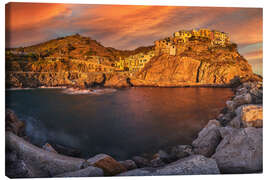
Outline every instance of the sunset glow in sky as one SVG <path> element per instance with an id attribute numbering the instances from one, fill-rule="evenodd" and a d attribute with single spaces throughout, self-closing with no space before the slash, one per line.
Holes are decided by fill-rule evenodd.
<path id="1" fill-rule="evenodd" d="M 119 49 L 133 49 L 142 46 L 152 45 L 155 40 L 170 36 L 176 31 L 183 29 L 189 30 L 195 28 L 207 28 L 222 31 L 229 33 L 231 40 L 238 44 L 239 51 L 253 66 L 255 72 L 262 73 L 262 46 L 263 42 L 262 31 L 262 8 L 228 8 L 206 7 L 156 6 L 96 5 L 55 4 L 37 3 L 9 3 L 6 7 L 6 47 L 15 47 L 26 46 L 35 44 L 59 37 L 78 33 L 84 36 L 88 36 L 98 41 L 103 45 L 113 47 Z"/>

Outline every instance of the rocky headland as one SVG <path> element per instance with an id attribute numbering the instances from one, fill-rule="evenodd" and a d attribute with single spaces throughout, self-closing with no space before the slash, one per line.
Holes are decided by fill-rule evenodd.
<path id="1" fill-rule="evenodd" d="M 127 51 L 117 50 L 109 47 L 105 47 L 96 41 L 76 34 L 71 36 L 60 38 L 33 46 L 21 48 L 6 49 L 6 88 L 34 88 L 42 86 L 53 87 L 62 86 L 79 88 L 84 89 L 96 87 L 120 87 L 141 86 L 164 87 L 201 86 L 216 86 L 223 87 L 230 86 L 230 81 L 238 76 L 242 81 L 262 81 L 261 77 L 253 73 L 251 66 L 244 57 L 238 53 L 237 45 L 226 40 L 226 43 L 220 44 L 213 44 L 215 39 L 207 36 L 191 36 L 182 42 L 180 37 L 176 36 L 167 38 L 156 42 L 162 42 L 161 44 L 157 43 L 153 46 L 145 47 L 140 47 L 131 51 Z M 153 56 L 149 60 L 148 52 L 152 52 Z M 138 57 L 138 59 L 131 58 L 129 57 Z M 131 69 L 137 69 L 135 72 Z M 214 33 L 215 31 L 208 31 Z"/>
<path id="2" fill-rule="evenodd" d="M 164 175 L 182 175 L 205 174 L 256 173 L 261 173 L 263 169 L 262 164 L 263 159 L 262 150 L 263 112 L 262 106 L 263 90 L 262 83 L 257 81 L 243 83 L 239 80 L 230 83 L 233 85 L 234 96 L 226 102 L 226 106 L 215 119 L 209 120 L 208 124 L 199 132 L 196 139 L 190 144 L 184 145 L 179 142 L 179 145 L 160 150 L 156 153 L 145 156 L 136 156 L 124 161 L 118 161 L 106 154 L 99 154 L 88 159 L 79 158 L 74 156 L 74 152 L 68 150 L 61 152 L 54 145 L 46 144 L 42 147 L 38 147 L 32 144 L 27 139 L 24 133 L 24 123 L 17 118 L 13 111 L 6 109 L 6 176 L 11 177 L 79 177 L 104 176 L 141 176 Z"/>

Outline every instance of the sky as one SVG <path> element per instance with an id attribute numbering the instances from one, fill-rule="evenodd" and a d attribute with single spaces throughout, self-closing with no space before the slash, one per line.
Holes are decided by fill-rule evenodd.
<path id="1" fill-rule="evenodd" d="M 10 3 L 6 5 L 6 47 L 18 47 L 27 46 L 35 44 L 59 37 L 78 33 L 96 40 L 106 47 L 113 47 L 119 49 L 134 49 L 140 46 L 145 46 L 152 45 L 155 40 L 161 39 L 170 36 L 176 31 L 183 29 L 189 30 L 191 29 L 206 28 L 213 29 L 229 33 L 232 42 L 237 43 L 239 52 L 247 59 L 252 66 L 254 72 L 262 74 L 263 44 L 262 21 L 262 8 L 238 8 L 206 7 L 170 6 L 142 6 L 120 5 L 60 4 L 52 3 Z"/>

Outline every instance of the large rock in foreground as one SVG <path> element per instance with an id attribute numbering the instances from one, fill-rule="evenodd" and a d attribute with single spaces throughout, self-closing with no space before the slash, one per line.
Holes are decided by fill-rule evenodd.
<path id="1" fill-rule="evenodd" d="M 179 160 L 170 164 L 165 166 L 165 167 L 158 169 L 154 172 L 149 175 L 192 175 L 211 174 L 219 174 L 220 172 L 218 168 L 217 164 L 215 160 L 210 158 L 207 158 L 201 155 L 193 155 Z"/>
<path id="2" fill-rule="evenodd" d="M 62 174 L 60 174 L 54 177 L 90 177 L 103 176 L 104 174 L 103 175 L 103 170 L 99 168 L 91 166 L 89 166 L 89 167 L 75 171 L 71 172 L 67 172 Z"/>
<path id="3" fill-rule="evenodd" d="M 6 132 L 6 147 L 11 150 L 15 152 L 24 162 L 27 166 L 32 167 L 32 172 L 33 177 L 48 177 L 53 176 L 67 172 L 79 170 L 85 160 L 84 159 L 76 158 L 65 156 L 52 152 L 47 151 L 36 146 L 26 141 L 22 138 L 18 136 L 11 132 Z"/>
<path id="4" fill-rule="evenodd" d="M 215 120 L 210 120 L 206 126 L 200 131 L 198 137 L 192 143 L 194 153 L 203 155 L 207 157 L 210 157 L 215 151 L 215 150 L 221 139 L 221 137 L 219 131 L 219 127 L 221 126 L 219 122 Z"/>
<path id="5" fill-rule="evenodd" d="M 239 129 L 224 127 L 226 128 L 221 128 L 221 134 L 223 139 L 218 146 L 215 153 L 211 158 L 215 159 L 222 174 L 223 173 L 253 173 L 262 172 L 262 159 L 263 161 L 262 152 L 262 129 L 260 128 L 249 127 L 244 129 Z"/>

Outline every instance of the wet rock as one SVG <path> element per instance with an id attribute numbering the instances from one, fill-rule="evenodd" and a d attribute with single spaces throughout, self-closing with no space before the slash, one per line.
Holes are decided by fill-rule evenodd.
<path id="1" fill-rule="evenodd" d="M 102 169 L 103 169 L 105 175 L 110 176 L 111 176 L 127 171 L 127 170 L 122 164 L 118 162 L 110 156 L 105 154 L 99 154 L 91 158 L 86 161 L 86 166 L 90 166 L 89 165 L 101 168 Z"/>
<path id="2" fill-rule="evenodd" d="M 149 167 L 150 165 L 150 163 L 148 159 L 138 156 L 134 156 L 132 159 L 136 164 L 138 168 Z"/>
<path id="3" fill-rule="evenodd" d="M 262 171 L 262 129 L 260 128 L 249 127 L 244 129 L 238 129 L 227 127 L 219 129 L 221 130 L 221 134 L 223 138 L 217 148 L 215 153 L 211 158 L 215 159 L 221 172 L 224 173 L 253 173 Z"/>
<path id="4" fill-rule="evenodd" d="M 193 150 L 195 154 L 199 154 L 209 157 L 215 152 L 215 150 L 221 139 L 221 137 L 219 131 L 220 124 L 218 121 L 214 120 L 210 120 L 206 126 L 200 131 L 198 137 L 192 142 Z"/>
<path id="5" fill-rule="evenodd" d="M 76 171 L 68 172 L 54 176 L 57 177 L 92 177 L 103 176 L 104 174 L 102 169 L 96 167 L 90 166 L 84 169 L 81 169 Z"/>
<path id="6" fill-rule="evenodd" d="M 47 151 L 36 146 L 26 141 L 22 138 L 18 136 L 11 132 L 6 132 L 6 147 L 13 151 L 17 153 L 17 154 L 20 158 L 27 166 L 32 168 L 32 172 L 36 172 L 34 177 L 48 177 L 67 172 L 71 171 L 75 171 L 80 169 L 82 164 L 85 160 L 83 159 L 70 157 L 51 152 Z"/>
<path id="7" fill-rule="evenodd" d="M 132 160 L 126 160 L 124 161 L 119 161 L 119 163 L 120 163 L 128 170 L 136 169 L 137 167 L 136 163 Z"/>
<path id="8" fill-rule="evenodd" d="M 19 136 L 23 136 L 24 134 L 25 126 L 24 122 L 23 122 L 19 120 L 14 112 L 15 111 L 9 110 L 11 109 L 6 109 L 5 127 L 6 132 L 7 131 L 10 131 Z"/>
<path id="9" fill-rule="evenodd" d="M 244 127 L 254 127 L 261 128 L 263 125 L 263 109 L 261 105 L 247 105 L 242 107 L 241 115 L 241 119 Z"/>
<path id="10" fill-rule="evenodd" d="M 48 143 L 47 143 L 43 145 L 42 148 L 47 151 L 57 153 L 57 151 Z"/>
<path id="11" fill-rule="evenodd" d="M 217 165 L 215 160 L 210 158 L 207 158 L 201 155 L 194 155 L 187 157 L 167 165 L 164 167 L 160 168 L 149 174 L 152 175 L 191 175 L 200 174 L 198 175 L 205 174 L 219 174 L 220 172 Z"/>
<path id="12" fill-rule="evenodd" d="M 171 153 L 170 153 L 172 157 L 175 157 L 173 158 L 178 159 L 186 157 L 193 154 L 192 147 L 193 146 L 187 145 L 180 145 L 176 146 L 171 149 Z"/>

